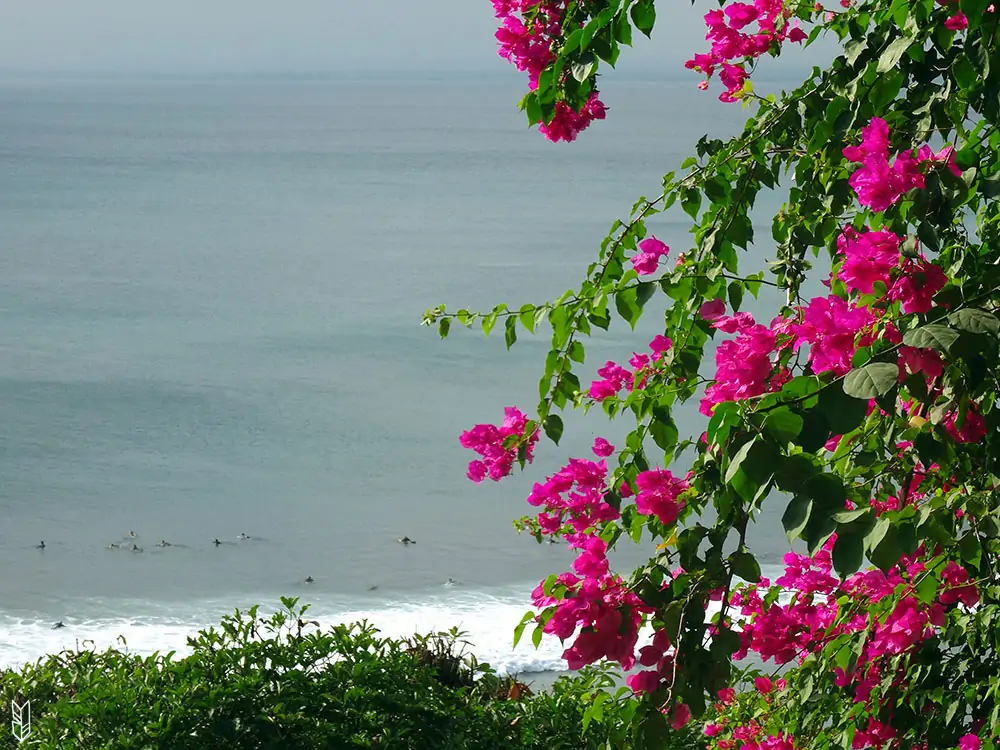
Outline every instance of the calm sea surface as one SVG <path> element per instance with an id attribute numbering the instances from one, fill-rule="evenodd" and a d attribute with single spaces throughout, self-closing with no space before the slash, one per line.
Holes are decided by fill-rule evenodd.
<path id="1" fill-rule="evenodd" d="M 445 343 L 419 323 L 423 310 L 445 301 L 451 309 L 546 300 L 577 284 L 613 219 L 626 216 L 637 196 L 657 194 L 662 173 L 677 166 L 703 132 L 732 133 L 744 114 L 685 83 L 614 82 L 606 88 L 612 116 L 571 146 L 549 144 L 528 129 L 516 106 L 522 82 L 508 77 L 458 80 L 0 81 L 0 565 L 0 663 L 14 663 L 89 637 L 104 646 L 121 633 L 140 652 L 184 646 L 184 635 L 237 606 L 275 603 L 280 595 L 301 596 L 329 621 L 366 616 L 394 634 L 457 625 L 469 630 L 482 656 L 515 670 L 557 667 L 559 644 L 510 653 L 511 630 L 528 606 L 527 592 L 542 576 L 567 569 L 570 553 L 514 534 L 510 520 L 527 512 L 526 491 L 600 434 L 614 439 L 624 431 L 599 417 L 569 423 L 576 433 L 557 448 L 544 442 L 529 474 L 478 488 L 463 477 L 468 456 L 456 436 L 477 421 L 498 421 L 506 404 L 533 409 L 547 340 L 525 338 L 513 349 L 461 330 Z M 589 348 L 588 369 L 644 345 L 621 324 Z M 651 228 L 678 251 L 689 245 L 682 213 L 654 222 Z M 777 562 L 788 545 L 774 528 L 758 535 L 765 562 Z M 106 549 L 135 530 L 143 554 Z M 658 316 L 651 313 L 642 332 L 653 336 Z M 418 541 L 408 548 L 394 542 L 404 533 Z"/>

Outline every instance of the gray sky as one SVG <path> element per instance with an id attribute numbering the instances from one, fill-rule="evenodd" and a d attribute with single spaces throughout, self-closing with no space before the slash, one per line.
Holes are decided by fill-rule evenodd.
<path id="1" fill-rule="evenodd" d="M 200 73 L 419 71 L 442 70 L 504 70 L 507 64 L 496 56 L 495 21 L 490 0 L 0 0 L 0 72 L 116 73 Z M 638 34 L 636 49 L 626 51 L 618 68 L 624 72 L 642 70 L 684 75 L 683 61 L 705 46 L 702 19 L 710 4 L 670 3 L 671 18 L 663 18 L 650 43 Z M 800 66 L 804 61 L 801 52 L 794 56 Z"/>

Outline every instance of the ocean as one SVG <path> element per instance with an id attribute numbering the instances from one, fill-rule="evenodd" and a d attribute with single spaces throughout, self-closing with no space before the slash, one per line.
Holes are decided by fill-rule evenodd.
<path id="1" fill-rule="evenodd" d="M 504 672 L 542 672 L 561 668 L 559 642 L 511 649 L 513 628 L 530 605 L 528 593 L 546 575 L 568 569 L 571 553 L 515 534 L 510 521 L 526 513 L 529 486 L 587 449 L 597 433 L 615 442 L 627 429 L 598 415 L 571 417 L 561 446 L 542 441 L 530 471 L 496 484 L 474 485 L 464 477 L 469 455 L 456 442 L 460 432 L 478 422 L 497 422 L 508 404 L 532 411 L 548 339 L 524 335 L 512 350 L 476 331 L 454 330 L 447 342 L 419 324 L 423 311 L 438 304 L 475 309 L 544 301 L 577 285 L 614 218 L 624 218 L 639 195 L 657 195 L 663 173 L 678 166 L 706 130 L 720 136 L 737 131 L 746 113 L 694 88 L 696 80 L 611 80 L 604 91 L 611 115 L 571 145 L 551 145 L 530 129 L 515 105 L 524 88 L 520 76 L 467 75 L 360 78 L 98 79 L 10 78 L 0 80 L 0 518 L 0 663 L 14 666 L 81 642 L 113 646 L 121 635 L 136 653 L 184 649 L 186 637 L 237 607 L 275 607 L 280 596 L 299 596 L 323 623 L 366 618 L 393 636 L 456 627 L 468 632 L 476 654 Z M 621 322 L 588 345 L 587 375 L 607 359 L 625 360 L 659 330 L 654 303 L 635 335 Z M 767 568 L 789 549 L 777 522 L 784 504 L 775 502 L 752 538 Z M 649 224 L 677 253 L 690 243 L 687 218 L 678 211 Z M 644 550 L 622 550 L 614 560 L 627 572 Z M 680 427 L 701 432 L 701 417 L 685 411 Z"/>

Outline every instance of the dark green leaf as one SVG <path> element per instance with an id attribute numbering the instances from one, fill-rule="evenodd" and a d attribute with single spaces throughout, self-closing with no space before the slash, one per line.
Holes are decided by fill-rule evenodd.
<path id="1" fill-rule="evenodd" d="M 841 578 L 845 578 L 860 569 L 863 559 L 863 548 L 864 540 L 861 535 L 844 531 L 840 531 L 837 536 L 832 555 L 834 567 Z"/>
<path id="2" fill-rule="evenodd" d="M 822 390 L 819 396 L 819 410 L 825 419 L 831 433 L 835 435 L 842 435 L 851 432 L 863 423 L 866 417 L 867 405 L 863 402 L 844 393 L 843 382 L 837 382 Z"/>
<path id="3" fill-rule="evenodd" d="M 910 347 L 931 349 L 943 352 L 947 352 L 954 343 L 958 340 L 959 334 L 949 327 L 937 324 L 930 324 L 906 332 L 903 337 L 903 343 Z"/>
<path id="4" fill-rule="evenodd" d="M 867 400 L 884 395 L 892 390 L 897 384 L 899 370 L 898 365 L 891 363 L 875 362 L 858 369 L 852 370 L 843 381 L 843 389 L 846 394 L 855 398 Z"/>
<path id="5" fill-rule="evenodd" d="M 667 421 L 659 419 L 655 419 L 650 423 L 649 430 L 650 434 L 658 447 L 666 453 L 670 453 L 677 446 L 678 432 L 676 425 L 671 421 Z"/>
<path id="6" fill-rule="evenodd" d="M 787 443 L 795 439 L 801 431 L 803 426 L 803 418 L 788 407 L 781 407 L 768 413 L 764 423 L 764 430 L 780 441 Z"/>
<path id="7" fill-rule="evenodd" d="M 653 0 L 640 0 L 632 6 L 631 13 L 632 20 L 638 30 L 649 37 L 655 24 L 656 14 Z"/>
<path id="8" fill-rule="evenodd" d="M 731 484 L 734 478 L 751 450 L 757 442 L 756 438 L 749 441 L 740 448 L 730 461 L 726 471 L 725 480 L 726 484 Z"/>
<path id="9" fill-rule="evenodd" d="M 564 426 L 561 417 L 555 414 L 551 414 L 545 418 L 543 423 L 545 434 L 553 443 L 558 444 L 563 434 Z"/>
<path id="10" fill-rule="evenodd" d="M 895 68 L 902 57 L 914 42 L 912 38 L 902 36 L 891 43 L 882 54 L 879 59 L 877 67 L 877 73 L 885 73 Z"/>
<path id="11" fill-rule="evenodd" d="M 510 349 L 517 340 L 516 325 L 516 318 L 510 315 L 505 322 L 505 341 L 507 349 Z"/>
<path id="12" fill-rule="evenodd" d="M 729 559 L 732 572 L 740 578 L 750 583 L 756 583 L 760 581 L 761 577 L 761 572 L 759 564 L 754 556 L 747 551 L 743 550 L 732 553 Z"/>
<path id="13" fill-rule="evenodd" d="M 809 521 L 812 508 L 812 498 L 806 495 L 796 495 L 789 503 L 782 517 L 782 524 L 790 541 L 800 536 Z"/>
<path id="14" fill-rule="evenodd" d="M 1000 320 L 995 316 L 987 311 L 975 308 L 966 308 L 948 315 L 948 321 L 956 328 L 978 334 L 988 334 L 997 335 L 1000 331 Z"/>

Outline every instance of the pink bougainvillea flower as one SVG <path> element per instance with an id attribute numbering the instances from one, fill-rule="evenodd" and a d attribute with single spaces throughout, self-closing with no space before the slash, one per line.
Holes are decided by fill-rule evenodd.
<path id="1" fill-rule="evenodd" d="M 666 257 L 669 252 L 669 247 L 654 236 L 651 236 L 639 243 L 639 250 L 632 258 L 633 267 L 639 275 L 648 275 L 656 272 L 660 259 Z"/>
<path id="2" fill-rule="evenodd" d="M 900 265 L 900 247 L 903 239 L 889 231 L 868 231 L 861 233 L 849 227 L 837 240 L 838 251 L 845 256 L 836 276 L 851 290 L 856 290 L 863 294 L 872 294 L 875 283 L 881 282 L 888 288 L 892 271 Z"/>
<path id="3" fill-rule="evenodd" d="M 944 367 L 941 357 L 936 351 L 929 349 L 920 349 L 907 346 L 901 346 L 899 352 L 900 376 L 904 378 L 907 370 L 911 373 L 921 373 L 928 378 L 936 378 L 942 375 Z"/>
<path id="4" fill-rule="evenodd" d="M 644 670 L 629 675 L 626 679 L 627 686 L 635 693 L 651 693 L 657 690 L 662 680 L 661 676 L 657 670 Z"/>
<path id="5" fill-rule="evenodd" d="M 809 359 L 814 373 L 832 372 L 837 375 L 844 375 L 852 369 L 852 358 L 858 346 L 859 338 L 874 322 L 874 317 L 868 309 L 848 302 L 837 296 L 813 298 L 802 311 L 802 323 L 791 326 L 796 337 L 795 348 L 809 344 Z"/>
<path id="6" fill-rule="evenodd" d="M 615 450 L 615 447 L 602 437 L 597 437 L 594 442 L 592 449 L 595 455 L 599 457 L 607 457 L 613 454 Z"/>
<path id="7" fill-rule="evenodd" d="M 525 445 L 527 462 L 532 462 L 534 447 L 539 438 L 538 430 L 533 431 L 530 437 L 525 438 L 528 420 L 526 415 L 515 407 L 506 407 L 504 420 L 500 426 L 480 424 L 461 434 L 459 441 L 462 447 L 472 450 L 481 456 L 481 460 L 472 461 L 469 465 L 467 474 L 468 478 L 477 483 L 488 477 L 494 481 L 499 481 L 511 473 L 520 445 Z M 511 445 L 506 445 L 511 438 L 516 438 Z"/>
<path id="8" fill-rule="evenodd" d="M 908 259 L 902 268 L 902 276 L 896 280 L 889 291 L 888 299 L 901 302 L 904 313 L 928 313 L 933 305 L 933 297 L 947 284 L 947 278 L 940 266 L 922 259 L 916 260 Z"/>
<path id="9" fill-rule="evenodd" d="M 887 123 L 881 118 L 873 118 L 868 125 L 862 128 L 862 142 L 856 146 L 848 146 L 843 149 L 843 155 L 852 162 L 861 163 L 873 158 L 887 158 L 889 145 L 889 131 Z"/>
<path id="10" fill-rule="evenodd" d="M 677 705 L 672 712 L 670 721 L 671 727 L 675 730 L 679 730 L 688 724 L 692 717 L 692 713 L 688 705 L 683 703 Z"/>
<path id="11" fill-rule="evenodd" d="M 663 353 L 667 352 L 672 346 L 672 341 L 667 337 L 662 335 L 658 335 L 650 342 L 649 347 L 654 353 L 653 360 L 657 361 L 662 358 Z"/>
<path id="12" fill-rule="evenodd" d="M 923 188 L 925 183 L 920 164 L 911 152 L 900 153 L 890 164 L 888 151 L 889 141 L 888 125 L 880 118 L 873 118 L 868 126 L 862 129 L 862 143 L 857 146 L 848 146 L 842 150 L 846 158 L 861 165 L 849 178 L 849 183 L 857 193 L 859 202 L 877 212 L 883 211 L 895 203 L 906 193 L 915 188 Z"/>
<path id="13" fill-rule="evenodd" d="M 944 23 L 945 28 L 953 31 L 957 31 L 965 29 L 968 27 L 968 18 L 960 11 L 954 15 L 947 19 Z"/>
<path id="14" fill-rule="evenodd" d="M 688 487 L 687 482 L 677 478 L 668 470 L 660 469 L 655 469 L 642 472 L 636 477 L 636 485 L 638 492 L 636 496 L 636 508 L 642 515 L 654 515 L 662 523 L 668 525 L 676 520 L 680 511 L 684 506 L 684 501 L 678 498 Z"/>
<path id="15" fill-rule="evenodd" d="M 928 145 L 922 145 L 918 151 L 918 161 L 923 162 L 931 162 L 944 163 L 950 172 L 956 177 L 962 177 L 962 170 L 958 167 L 954 147 L 950 146 L 946 146 L 935 155 Z"/>
<path id="16" fill-rule="evenodd" d="M 594 93 L 579 112 L 573 110 L 564 102 L 557 102 L 555 106 L 555 113 L 551 122 L 540 125 L 539 130 L 549 140 L 555 142 L 571 142 L 595 120 L 602 120 L 606 118 L 607 108 Z"/>
<path id="17" fill-rule="evenodd" d="M 726 305 L 724 300 L 720 299 L 716 299 L 704 303 L 701 307 L 699 311 L 700 316 L 704 319 L 711 322 L 715 321 L 723 316 L 726 310 Z"/>
<path id="18" fill-rule="evenodd" d="M 962 736 L 959 740 L 959 750 L 981 750 L 982 745 L 980 739 L 977 735 L 969 733 Z"/>
<path id="19" fill-rule="evenodd" d="M 945 586 L 939 598 L 942 604 L 948 605 L 959 601 L 967 607 L 975 606 L 980 600 L 980 595 L 977 587 L 974 583 L 970 583 L 970 575 L 966 569 L 954 561 L 950 561 L 942 572 L 941 579 Z"/>

